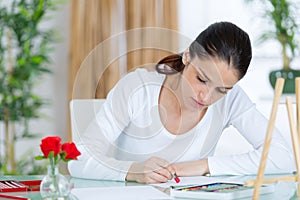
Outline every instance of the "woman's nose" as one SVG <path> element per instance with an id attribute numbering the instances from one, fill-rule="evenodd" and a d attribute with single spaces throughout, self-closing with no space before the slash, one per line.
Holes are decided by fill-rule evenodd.
<path id="1" fill-rule="evenodd" d="M 209 103 L 209 102 L 211 98 L 212 92 L 212 88 L 210 88 L 206 86 L 204 86 L 199 92 L 199 100 L 203 103 L 207 103 L 205 104 Z"/>

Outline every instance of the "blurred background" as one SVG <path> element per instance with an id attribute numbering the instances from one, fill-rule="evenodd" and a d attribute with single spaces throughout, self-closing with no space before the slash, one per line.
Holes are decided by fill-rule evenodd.
<path id="1" fill-rule="evenodd" d="M 2 103 L 1 107 L 0 136 L 1 143 L 0 150 L 2 173 L 26 173 L 33 170 L 25 167 L 36 163 L 31 158 L 39 153 L 39 144 L 42 137 L 49 135 L 60 135 L 63 141 L 71 141 L 69 106 L 70 99 L 95 98 L 104 98 L 109 91 L 120 78 L 129 71 L 135 68 L 155 63 L 165 56 L 171 53 L 178 53 L 184 51 L 200 32 L 212 23 L 220 21 L 229 21 L 235 23 L 249 34 L 253 47 L 253 58 L 247 74 L 239 83 L 262 112 L 268 117 L 274 91 L 269 82 L 269 71 L 282 68 L 282 47 L 276 39 L 264 41 L 258 41 L 259 37 L 270 30 L 274 32 L 274 26 L 268 17 L 264 15 L 267 8 L 272 9 L 270 2 L 266 0 L 229 0 L 225 1 L 217 0 L 206 1 L 202 0 L 68 0 L 60 1 L 22 0 L 8 1 L 0 0 L 1 9 L 0 17 L 3 23 L 8 22 L 8 29 L 1 24 L 1 47 L 2 51 L 1 64 L 2 93 L 0 97 Z M 29 56 L 28 50 L 32 48 L 31 65 L 38 69 L 39 63 L 43 65 L 37 72 L 30 75 L 26 81 L 31 81 L 28 87 L 20 89 L 15 96 L 25 96 L 20 90 L 26 90 L 38 97 L 31 101 L 36 103 L 36 115 L 24 114 L 20 121 L 24 122 L 24 117 L 28 119 L 28 127 L 27 134 L 23 133 L 24 129 L 23 124 L 16 124 L 13 138 L 15 150 L 9 156 L 15 155 L 16 165 L 24 168 L 19 170 L 5 159 L 7 140 L 7 132 L 11 133 L 11 128 L 7 129 L 7 123 L 12 124 L 18 121 L 18 117 L 7 118 L 7 105 L 3 103 L 5 89 L 4 75 L 11 73 L 10 67 L 19 66 L 22 75 L 18 76 L 23 78 Z M 242 152 L 247 150 L 251 147 L 236 134 L 235 130 L 230 128 L 226 132 L 227 137 L 222 138 L 217 154 L 225 154 L 234 151 Z M 299 0 L 290 0 L 296 13 L 293 19 L 300 24 Z M 296 49 L 294 58 L 290 67 L 299 71 L 300 65 L 299 50 Z M 35 12 L 46 2 L 52 2 L 39 12 Z M 14 13 L 15 22 L 11 22 L 9 13 Z M 11 10 L 13 2 L 22 4 L 15 6 L 15 11 Z M 300 41 L 299 35 L 295 35 L 295 41 Z M 22 52 L 23 57 L 18 56 L 18 52 Z M 33 173 L 37 173 L 41 169 L 37 168 Z M 287 127 L 283 125 L 282 130 L 286 131 Z M 42 43 L 44 37 L 48 42 Z M 14 46 L 22 46 L 21 50 Z M 29 31 L 33 26 L 34 32 Z M 36 8 L 31 3 L 36 3 Z M 13 93 L 8 89 L 9 94 Z"/>

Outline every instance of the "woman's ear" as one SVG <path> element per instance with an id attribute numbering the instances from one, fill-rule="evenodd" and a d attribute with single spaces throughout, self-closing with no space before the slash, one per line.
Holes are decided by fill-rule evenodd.
<path id="1" fill-rule="evenodd" d="M 182 61 L 184 65 L 187 65 L 190 61 L 190 56 L 188 48 L 187 50 L 185 50 L 182 57 Z"/>

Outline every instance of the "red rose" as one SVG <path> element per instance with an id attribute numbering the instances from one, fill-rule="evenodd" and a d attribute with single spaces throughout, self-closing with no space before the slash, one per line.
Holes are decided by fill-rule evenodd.
<path id="1" fill-rule="evenodd" d="M 41 150 L 43 153 L 45 158 L 48 158 L 50 152 L 53 151 L 54 156 L 58 155 L 60 153 L 61 143 L 61 138 L 56 136 L 50 136 L 48 137 L 44 137 L 46 138 L 42 139 L 40 146 Z"/>
<path id="2" fill-rule="evenodd" d="M 67 155 L 63 158 L 67 160 L 68 159 L 73 159 L 77 160 L 77 158 L 80 154 L 81 156 L 81 154 L 76 147 L 76 145 L 73 142 L 69 143 L 64 143 L 62 146 L 62 152 L 63 150 L 66 154 Z"/>

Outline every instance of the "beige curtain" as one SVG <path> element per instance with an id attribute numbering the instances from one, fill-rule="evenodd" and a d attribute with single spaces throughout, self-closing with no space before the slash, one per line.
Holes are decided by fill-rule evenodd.
<path id="1" fill-rule="evenodd" d="M 160 59 L 166 55 L 177 51 L 177 39 L 174 33 L 177 29 L 177 0 L 72 0 L 71 3 L 70 68 L 69 87 L 69 100 L 79 98 L 105 98 L 110 89 L 114 86 L 121 76 L 134 68 L 156 63 Z"/>
<path id="2" fill-rule="evenodd" d="M 71 26 L 71 41 L 70 50 L 71 54 L 70 63 L 70 75 L 71 73 L 69 88 L 70 99 L 75 98 L 95 98 L 96 96 L 105 97 L 107 89 L 105 88 L 111 85 L 112 80 L 118 80 L 119 78 L 117 67 L 108 67 L 100 82 L 102 86 L 102 89 L 95 90 L 95 85 L 98 85 L 99 77 L 95 76 L 98 68 L 93 66 L 101 64 L 101 58 L 105 55 L 87 56 L 92 52 L 98 51 L 94 49 L 102 42 L 110 37 L 112 33 L 111 30 L 112 23 L 118 23 L 112 21 L 112 11 L 117 5 L 117 0 L 72 0 L 72 4 L 71 9 L 72 9 Z M 106 49 L 108 53 L 111 49 Z"/>
<path id="3" fill-rule="evenodd" d="M 176 34 L 164 32 L 167 30 L 174 31 L 178 29 L 177 24 L 178 24 L 177 13 L 177 1 L 171 0 L 125 0 L 126 4 L 126 29 L 130 30 L 138 28 L 151 27 L 157 27 L 153 29 L 146 29 L 143 31 L 137 31 L 130 35 L 133 37 L 127 37 L 127 44 L 128 50 L 127 59 L 127 69 L 130 70 L 137 67 L 153 63 L 157 63 L 160 59 L 169 54 L 176 52 L 177 46 L 177 39 Z M 143 48 L 137 48 L 136 50 L 130 51 L 129 49 L 135 49 L 131 46 L 136 44 L 140 44 L 138 46 Z M 151 43 L 150 48 L 148 43 Z"/>

